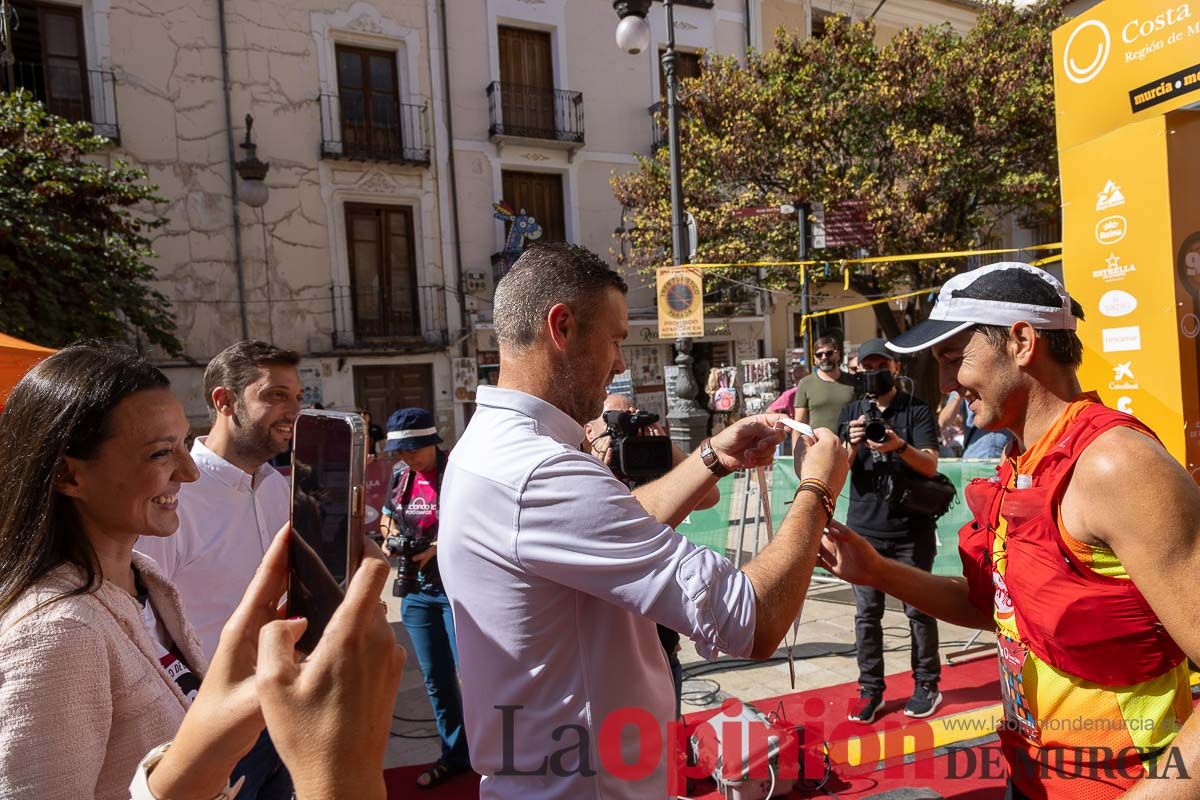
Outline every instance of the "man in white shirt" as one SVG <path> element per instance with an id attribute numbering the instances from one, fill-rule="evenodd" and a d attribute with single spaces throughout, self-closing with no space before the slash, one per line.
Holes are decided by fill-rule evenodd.
<path id="1" fill-rule="evenodd" d="M 479 387 L 476 413 L 451 455 L 443 487 L 438 559 L 453 609 L 472 767 L 482 775 L 481 800 L 537 800 L 621 797 L 660 800 L 668 794 L 668 753 L 651 751 L 656 737 L 621 721 L 634 717 L 655 725 L 660 752 L 675 711 L 670 674 L 654 623 L 684 632 L 707 658 L 722 652 L 761 659 L 772 656 L 802 606 L 824 526 L 849 465 L 832 431 L 818 431 L 802 463 L 802 487 L 772 543 L 740 572 L 724 557 L 687 541 L 671 529 L 726 473 L 769 463 L 782 436 L 778 414 L 747 418 L 715 435 L 663 478 L 631 493 L 599 460 L 581 451 L 585 423 L 599 414 L 610 378 L 625 369 L 620 347 L 627 334 L 626 284 L 601 259 L 581 247 L 554 243 L 530 247 L 497 287 L 493 314 L 502 357 L 498 387 Z M 638 781 L 619 777 L 620 766 L 638 764 L 643 755 Z"/>
<path id="2" fill-rule="evenodd" d="M 297 369 L 298 354 L 252 339 L 231 345 L 211 360 L 205 371 L 205 395 L 213 421 L 209 435 L 197 438 L 190 452 L 201 474 L 197 481 L 180 488 L 178 512 L 181 526 L 173 537 L 140 537 L 136 549 L 155 559 L 181 595 L 188 618 L 200 637 L 206 659 L 213 658 L 222 629 L 235 610 L 276 533 L 290 518 L 290 483 L 266 462 L 289 449 L 294 420 L 299 413 L 302 391 Z M 266 733 L 240 765 L 235 777 L 245 774 L 248 780 L 239 798 L 290 798 L 290 781 Z"/>

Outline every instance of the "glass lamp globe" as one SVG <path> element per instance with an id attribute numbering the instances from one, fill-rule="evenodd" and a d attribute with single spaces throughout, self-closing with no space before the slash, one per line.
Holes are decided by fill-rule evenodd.
<path id="1" fill-rule="evenodd" d="M 645 18 L 634 15 L 630 15 L 621 20 L 616 30 L 616 44 L 624 51 L 632 55 L 638 54 L 647 48 L 650 43 L 650 27 Z"/>
<path id="2" fill-rule="evenodd" d="M 255 208 L 262 207 L 267 202 L 269 194 L 269 190 L 264 181 L 251 179 L 252 180 L 242 180 L 239 195 L 240 199 L 248 205 Z"/>

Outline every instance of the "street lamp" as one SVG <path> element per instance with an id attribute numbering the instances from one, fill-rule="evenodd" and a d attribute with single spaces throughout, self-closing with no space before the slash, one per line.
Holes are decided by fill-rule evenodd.
<path id="1" fill-rule="evenodd" d="M 673 0 L 663 0 L 667 30 L 667 45 L 661 60 L 666 89 L 672 229 L 672 255 L 675 266 L 687 264 L 689 260 L 687 246 L 687 223 L 682 201 L 682 184 L 679 147 L 677 57 L 675 47 Z M 672 439 L 688 453 L 698 448 L 706 432 L 708 416 L 695 402 L 699 390 L 692 373 L 691 338 L 676 339 L 677 354 L 674 360 L 679 369 L 676 385 L 676 396 L 668 415 Z M 616 29 L 616 40 L 619 47 L 630 54 L 637 54 L 650 45 L 650 28 L 646 19 L 652 0 L 614 0 L 613 7 L 621 21 Z"/>
<path id="2" fill-rule="evenodd" d="M 269 190 L 264 181 L 270 166 L 256 157 L 256 147 L 251 138 L 251 132 L 254 121 L 252 115 L 247 114 L 245 118 L 246 126 L 245 141 L 239 145 L 246 152 L 246 156 L 235 164 L 235 168 L 241 180 L 240 199 L 248 205 L 255 208 L 262 207 L 268 200 Z"/>

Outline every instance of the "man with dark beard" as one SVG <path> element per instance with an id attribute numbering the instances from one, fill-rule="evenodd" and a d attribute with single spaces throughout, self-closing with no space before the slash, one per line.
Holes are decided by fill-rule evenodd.
<path id="1" fill-rule="evenodd" d="M 452 453 L 443 481 L 438 559 L 453 612 L 472 769 L 482 774 L 481 800 L 574 800 L 581 797 L 662 798 L 669 794 L 668 770 L 677 751 L 662 748 L 675 713 L 670 671 L 654 623 L 683 632 L 708 659 L 721 652 L 764 660 L 773 654 L 800 611 L 815 561 L 818 543 L 848 470 L 848 459 L 831 430 L 816 431 L 801 465 L 801 486 L 772 542 L 740 571 L 719 553 L 686 540 L 671 528 L 713 488 L 720 476 L 769 463 L 783 435 L 779 413 L 748 417 L 712 436 L 664 477 L 630 492 L 601 461 L 581 450 L 585 424 L 599 415 L 611 377 L 625 369 L 621 348 L 628 331 L 625 281 L 595 254 L 571 244 L 532 245 L 498 284 L 492 308 L 501 361 L 498 385 L 479 387 L 476 413 Z"/>
<path id="2" fill-rule="evenodd" d="M 211 660 L 224 626 L 234 612 L 277 531 L 290 519 L 290 488 L 288 480 L 266 462 L 290 447 L 293 423 L 300 410 L 302 391 L 297 368 L 299 354 L 260 341 L 248 340 L 231 345 L 211 360 L 205 371 L 205 396 L 213 422 L 209 434 L 195 439 L 190 453 L 200 472 L 199 480 L 181 487 L 178 497 L 179 530 L 171 537 L 141 537 L 134 548 L 155 559 L 180 593 L 190 620 L 200 638 L 205 658 Z M 291 781 L 265 732 L 234 773 L 234 780 L 244 774 L 246 781 L 239 798 L 291 798 Z"/>

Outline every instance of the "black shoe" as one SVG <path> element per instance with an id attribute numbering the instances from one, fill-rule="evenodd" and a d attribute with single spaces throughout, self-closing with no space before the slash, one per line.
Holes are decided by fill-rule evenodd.
<path id="1" fill-rule="evenodd" d="M 923 718 L 931 716 L 942 703 L 943 696 L 938 690 L 937 683 L 926 681 L 916 681 L 913 694 L 906 705 L 904 711 L 905 715 L 916 718 Z"/>
<path id="2" fill-rule="evenodd" d="M 870 723 L 874 720 L 877 713 L 883 704 L 882 695 L 872 694 L 865 692 L 861 692 L 856 704 L 852 705 L 847 718 L 851 721 L 866 723 Z"/>

